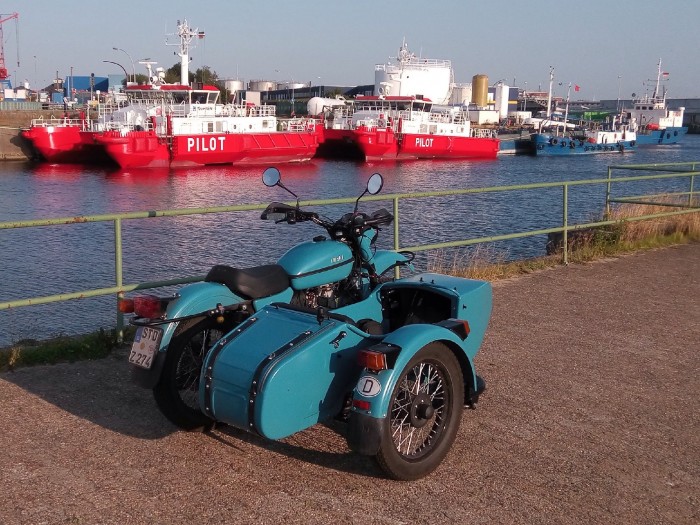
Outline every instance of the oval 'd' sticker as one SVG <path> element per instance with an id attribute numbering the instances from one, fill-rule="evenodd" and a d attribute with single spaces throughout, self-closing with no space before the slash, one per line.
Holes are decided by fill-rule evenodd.
<path id="1" fill-rule="evenodd" d="M 359 379 L 356 389 L 362 395 L 366 397 L 373 397 L 377 395 L 381 392 L 381 383 L 375 377 L 371 376 L 364 376 Z"/>

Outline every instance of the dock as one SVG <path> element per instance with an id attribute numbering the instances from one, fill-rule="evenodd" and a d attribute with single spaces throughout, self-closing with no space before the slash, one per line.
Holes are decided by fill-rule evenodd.
<path id="1" fill-rule="evenodd" d="M 700 517 L 700 412 L 696 406 L 700 385 L 700 243 L 654 250 L 586 264 L 564 266 L 494 283 L 494 315 L 475 366 L 488 385 L 475 410 L 465 410 L 455 444 L 440 468 L 426 479 L 404 484 L 384 479 L 371 459 L 349 453 L 340 424 L 314 427 L 281 442 L 269 442 L 222 425 L 208 434 L 178 432 L 159 412 L 150 393 L 130 383 L 125 348 L 106 359 L 20 369 L 0 374 L 0 448 L 3 452 L 1 523 L 254 523 L 483 523 L 692 524 Z"/>

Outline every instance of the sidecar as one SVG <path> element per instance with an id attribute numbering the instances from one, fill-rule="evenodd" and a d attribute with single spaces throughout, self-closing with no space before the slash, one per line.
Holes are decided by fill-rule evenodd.
<path id="1" fill-rule="evenodd" d="M 281 439 L 316 424 L 339 417 L 347 421 L 347 443 L 357 453 L 374 456 L 389 477 L 407 480 L 421 478 L 439 465 L 456 437 L 463 406 L 475 404 L 484 384 L 476 374 L 473 361 L 483 339 L 490 316 L 492 298 L 490 283 L 430 273 L 425 273 L 381 285 L 364 301 L 330 312 L 325 309 L 314 310 L 277 303 L 266 306 L 220 339 L 205 358 L 200 379 L 199 402 L 201 410 L 210 418 L 270 439 Z"/>

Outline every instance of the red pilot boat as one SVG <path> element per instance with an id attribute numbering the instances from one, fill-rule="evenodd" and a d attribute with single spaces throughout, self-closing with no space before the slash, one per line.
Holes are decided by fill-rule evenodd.
<path id="1" fill-rule="evenodd" d="M 139 97 L 136 90 L 130 90 L 131 104 L 112 113 L 109 130 L 95 135 L 95 141 L 103 147 L 108 156 L 123 168 L 180 167 L 226 164 L 238 164 L 242 165 L 307 161 L 313 157 L 323 136 L 314 119 L 294 119 L 278 123 L 274 106 L 245 103 L 218 104 L 219 90 L 214 86 L 204 86 L 200 89 L 193 89 L 188 86 L 164 84 L 157 89 L 143 90 Z"/>
<path id="2" fill-rule="evenodd" d="M 352 143 L 357 146 L 365 160 L 444 159 L 495 159 L 500 146 L 494 130 L 472 128 L 467 110 L 461 106 L 439 106 L 420 96 L 381 96 L 358 96 L 355 100 L 346 102 L 353 108 L 335 107 L 331 125 L 324 130 L 326 142 Z"/>

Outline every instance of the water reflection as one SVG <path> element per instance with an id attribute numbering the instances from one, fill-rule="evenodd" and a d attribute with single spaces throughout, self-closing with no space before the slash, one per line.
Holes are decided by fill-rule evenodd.
<path id="1" fill-rule="evenodd" d="M 294 200 L 284 189 L 263 186 L 261 177 L 264 167 L 202 167 L 194 169 L 141 170 L 25 163 L 0 163 L 0 222 L 135 211 L 206 207 Z M 279 166 L 284 183 L 303 200 L 359 196 L 372 173 L 381 172 L 385 180 L 382 195 L 450 189 L 485 187 L 606 177 L 609 164 L 680 162 L 700 159 L 700 136 L 688 136 L 682 146 L 641 149 L 629 155 L 605 155 L 576 158 L 501 157 L 494 161 L 417 161 L 366 164 L 340 161 L 317 161 Z M 249 266 L 275 261 L 294 244 L 325 232 L 310 223 L 291 225 L 260 221 L 260 211 L 122 221 L 125 284 L 203 274 L 215 263 Z M 112 222 L 0 231 L 0 300 L 71 292 L 87 288 L 113 285 L 115 268 Z M 546 228 L 562 224 L 562 189 L 555 189 L 449 196 L 423 200 L 403 200 L 400 209 L 400 233 L 403 246 Z M 0 346 L 23 337 L 45 337 L 59 333 L 74 333 L 114 324 L 114 297 L 108 297 L 0 312 Z M 605 186 L 571 187 L 569 194 L 569 222 L 583 221 L 598 217 L 604 205 Z M 546 239 L 537 238 L 497 243 L 496 249 L 504 259 L 543 254 Z M 317 206 L 315 210 L 333 219 L 352 209 L 352 205 Z M 390 201 L 366 202 L 361 208 L 369 212 L 393 205 Z M 392 227 L 382 230 L 378 246 L 392 247 Z M 653 182 L 638 185 L 644 191 L 655 191 L 665 183 Z M 420 253 L 416 260 L 418 268 L 425 268 L 429 255 Z"/>

